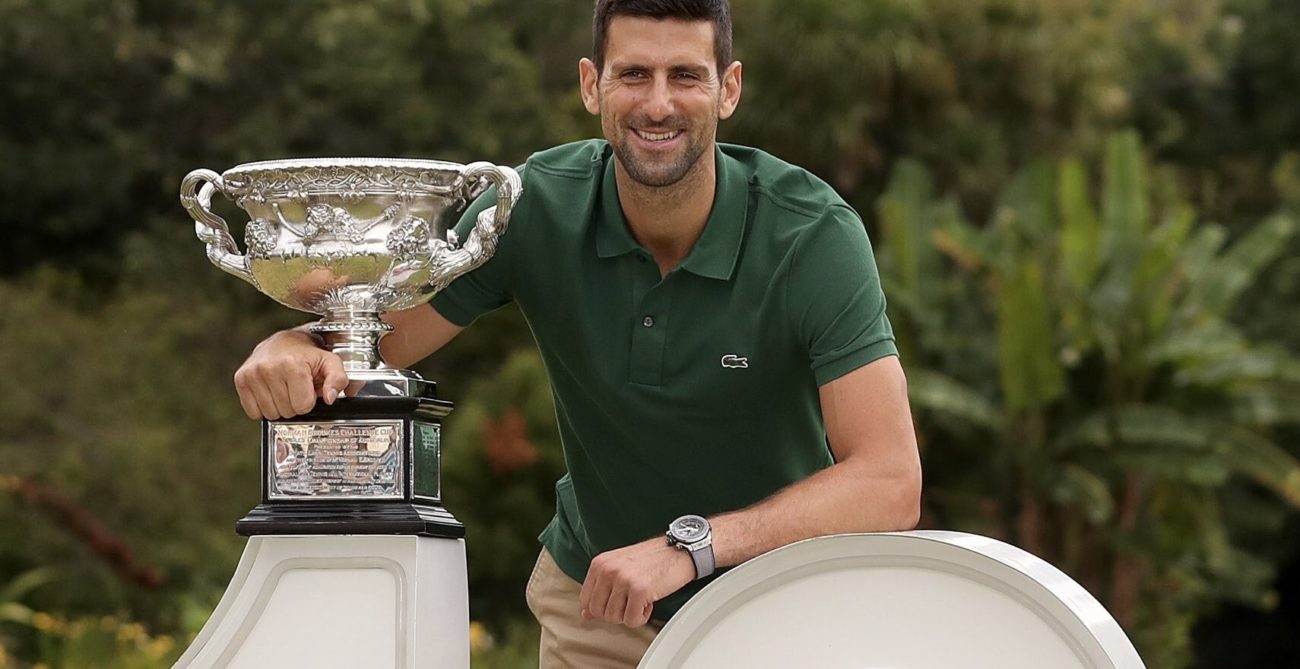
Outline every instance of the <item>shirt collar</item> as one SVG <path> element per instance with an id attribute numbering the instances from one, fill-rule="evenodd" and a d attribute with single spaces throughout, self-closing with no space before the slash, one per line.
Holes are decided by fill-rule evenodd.
<path id="1" fill-rule="evenodd" d="M 714 203 L 704 230 L 688 255 L 681 263 L 680 268 L 703 277 L 725 280 L 731 277 L 738 257 L 746 220 L 748 184 L 740 165 L 723 153 L 720 147 L 715 147 L 715 160 L 717 177 Z M 608 147 L 604 153 L 606 163 L 601 186 L 601 217 L 597 231 L 597 252 L 599 257 L 607 258 L 642 250 L 628 229 L 618 196 L 612 151 Z"/>

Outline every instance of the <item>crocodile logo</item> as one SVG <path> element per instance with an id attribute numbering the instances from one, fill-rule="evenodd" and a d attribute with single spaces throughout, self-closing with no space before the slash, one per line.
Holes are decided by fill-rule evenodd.
<path id="1" fill-rule="evenodd" d="M 739 356 L 734 354 L 728 354 L 721 357 L 721 366 L 728 369 L 747 368 L 749 367 L 748 358 Z"/>

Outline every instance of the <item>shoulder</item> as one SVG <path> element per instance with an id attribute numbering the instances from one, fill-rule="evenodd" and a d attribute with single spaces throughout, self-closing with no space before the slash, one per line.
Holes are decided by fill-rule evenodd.
<path id="1" fill-rule="evenodd" d="M 790 163 L 757 148 L 728 144 L 719 144 L 723 154 L 743 171 L 748 181 L 750 190 L 759 208 L 775 208 L 796 218 L 811 222 L 828 217 L 840 219 L 847 218 L 861 222 L 860 217 L 829 184 L 806 169 Z"/>
<path id="2" fill-rule="evenodd" d="M 529 157 L 523 168 L 526 173 L 532 173 L 535 178 L 581 180 L 589 179 L 601 171 L 609 149 L 608 143 L 603 140 L 589 139 L 560 145 L 540 151 Z"/>
<path id="3" fill-rule="evenodd" d="M 829 184 L 809 171 L 756 148 L 725 144 L 719 144 L 725 159 L 729 161 L 728 169 L 739 169 L 748 181 L 751 230 L 759 239 L 793 250 L 801 246 L 819 246 L 832 245 L 847 239 L 854 240 L 856 246 L 867 242 L 865 226 L 861 217 Z"/>

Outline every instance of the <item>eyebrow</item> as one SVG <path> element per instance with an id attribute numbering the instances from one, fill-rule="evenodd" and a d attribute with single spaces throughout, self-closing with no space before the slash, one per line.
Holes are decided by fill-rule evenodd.
<path id="1" fill-rule="evenodd" d="M 672 65 L 668 70 L 670 74 L 678 74 L 685 73 L 703 77 L 707 76 L 710 70 L 706 65 L 690 64 L 683 65 Z M 633 70 L 653 71 L 654 67 L 633 62 L 622 62 L 620 63 L 611 63 L 609 67 L 609 72 L 620 73 Z"/>

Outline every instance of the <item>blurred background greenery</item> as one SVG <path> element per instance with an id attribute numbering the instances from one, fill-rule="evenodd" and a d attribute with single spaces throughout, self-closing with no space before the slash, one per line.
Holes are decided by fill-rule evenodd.
<path id="1" fill-rule="evenodd" d="M 872 234 L 908 373 L 927 477 L 922 526 L 985 533 L 1025 547 L 1060 566 L 1111 608 L 1151 667 L 1300 666 L 1300 619 L 1300 234 L 1300 2 L 1277 0 L 734 0 L 737 57 L 746 63 L 744 101 L 720 138 L 762 147 L 827 179 L 862 213 Z M 590 0 L 332 0 L 185 2 L 170 0 L 0 0 L 0 363 L 11 389 L 0 404 L 0 668 L 157 668 L 173 662 L 217 602 L 243 547 L 232 523 L 257 502 L 257 425 L 242 416 L 229 377 L 260 337 L 303 319 L 208 265 L 176 194 L 188 170 L 287 156 L 378 155 L 520 163 L 534 150 L 600 133 L 576 95 L 576 60 L 589 53 Z M 521 594 L 562 466 L 548 386 L 522 319 L 509 307 L 488 317 L 419 369 L 457 403 L 446 441 L 445 499 L 467 526 L 476 667 L 535 666 L 535 636 Z"/>

